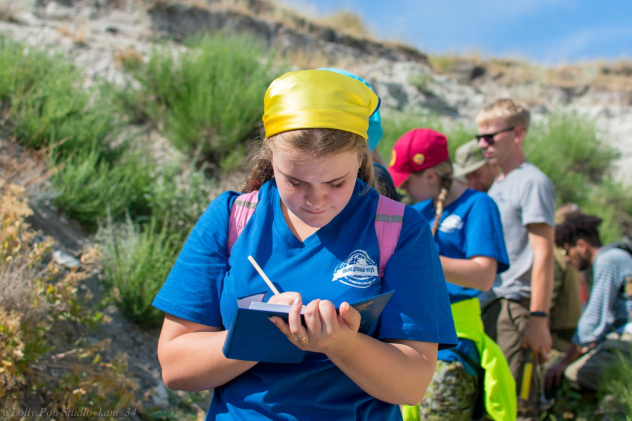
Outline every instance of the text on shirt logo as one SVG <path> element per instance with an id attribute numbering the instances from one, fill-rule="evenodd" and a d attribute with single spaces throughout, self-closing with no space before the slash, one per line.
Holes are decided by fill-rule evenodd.
<path id="1" fill-rule="evenodd" d="M 359 288 L 366 288 L 372 285 L 379 280 L 378 275 L 378 268 L 376 262 L 363 250 L 354 250 L 346 260 L 342 262 L 336 267 L 332 281 L 338 281 L 347 285 Z"/>

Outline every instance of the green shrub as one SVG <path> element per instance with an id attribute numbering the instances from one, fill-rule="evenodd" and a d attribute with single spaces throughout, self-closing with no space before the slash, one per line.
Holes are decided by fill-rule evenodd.
<path id="1" fill-rule="evenodd" d="M 23 144 L 35 148 L 51 147 L 54 156 L 66 157 L 71 153 L 90 150 L 106 152 L 108 139 L 116 133 L 120 125 L 113 113 L 113 104 L 104 95 L 95 100 L 96 89 L 80 86 L 83 79 L 82 71 L 57 54 L 48 54 L 42 51 L 27 49 L 23 44 L 7 41 L 0 38 L 0 99 L 8 108 L 14 136 Z"/>
<path id="2" fill-rule="evenodd" d="M 95 228 L 100 220 L 104 219 L 108 214 L 115 219 L 121 219 L 127 212 L 133 216 L 148 214 L 149 210 L 147 200 L 144 193 L 151 181 L 151 166 L 137 154 L 131 154 L 115 164 L 109 163 L 97 152 L 76 154 L 60 166 L 58 172 L 52 176 L 53 186 L 57 194 L 55 198 L 55 204 L 66 212 L 69 216 L 91 228 Z"/>
<path id="3" fill-rule="evenodd" d="M 177 51 L 160 46 L 155 47 L 147 63 L 129 72 L 140 86 L 139 90 L 127 89 L 119 93 L 118 97 L 125 110 L 136 120 L 148 118 L 164 131 L 176 147 L 189 153 L 201 152 L 203 157 L 215 163 L 235 153 L 243 155 L 242 149 L 235 152 L 237 146 L 256 132 L 256 125 L 263 113 L 263 96 L 268 86 L 278 71 L 272 68 L 272 54 L 258 41 L 252 38 L 231 34 L 220 34 L 196 38 L 188 42 L 184 51 Z"/>
<path id="4" fill-rule="evenodd" d="M 619 155 L 615 150 L 601 143 L 599 139 L 595 122 L 586 116 L 573 112 L 563 112 L 551 115 L 545 123 L 536 124 L 531 128 L 525 143 L 525 153 L 528 159 L 548 175 L 556 188 L 558 196 L 558 203 L 575 202 L 580 202 L 590 195 L 590 191 L 595 184 L 601 181 L 612 162 Z"/>
<path id="5" fill-rule="evenodd" d="M 619 156 L 619 152 L 599 141 L 599 134 L 594 120 L 576 112 L 560 112 L 551 115 L 544 123 L 534 124 L 525 143 L 525 151 L 528 160 L 540 168 L 552 181 L 556 189 L 559 205 L 570 202 L 577 203 L 584 212 L 600 216 L 604 220 L 600 228 L 602 242 L 607 243 L 621 239 L 626 225 L 630 226 L 632 211 L 632 193 L 621 183 L 615 182 L 607 175 L 613 161 Z"/>
<path id="6" fill-rule="evenodd" d="M 625 419 L 630 420 L 632 415 L 632 366 L 631 353 L 625 354 L 619 352 L 617 361 L 612 366 L 607 368 L 600 380 L 599 385 L 599 395 L 601 399 L 603 408 L 610 419 Z"/>
<path id="7" fill-rule="evenodd" d="M 632 210 L 630 206 L 632 202 L 632 191 L 620 182 L 615 182 L 608 178 L 606 178 L 593 189 L 590 195 L 583 200 L 577 203 L 585 213 L 596 215 L 603 219 L 599 227 L 600 237 L 603 243 L 606 244 L 621 240 L 623 235 L 628 235 L 632 234 L 629 230 L 632 228 Z"/>
<path id="8" fill-rule="evenodd" d="M 152 214 L 160 228 L 164 227 L 171 232 L 186 237 L 211 200 L 216 181 L 208 179 L 205 174 L 205 167 L 197 169 L 192 162 L 186 163 L 175 161 L 159 169 L 153 183 L 148 187 L 146 195 L 149 204 L 152 210 Z"/>
<path id="9" fill-rule="evenodd" d="M 118 226 L 113 224 L 111 220 L 97 232 L 98 242 L 103 253 L 102 262 L 105 283 L 114 290 L 114 297 L 119 307 L 128 319 L 147 327 L 155 327 L 160 324 L 164 316 L 162 312 L 152 306 L 152 302 L 165 280 L 173 264 L 182 245 L 182 239 L 180 235 L 169 233 L 167 229 L 157 230 L 157 222 L 154 217 L 144 228 L 128 219 L 124 224 Z"/>

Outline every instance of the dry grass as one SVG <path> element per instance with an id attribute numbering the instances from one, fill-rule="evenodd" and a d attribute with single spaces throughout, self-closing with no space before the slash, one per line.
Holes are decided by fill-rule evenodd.
<path id="1" fill-rule="evenodd" d="M 549 69 L 547 73 L 548 79 L 551 84 L 556 84 L 560 86 L 566 86 L 589 85 L 609 90 L 626 91 L 632 91 L 632 60 L 628 59 L 621 59 L 614 62 L 597 61 L 584 63 L 579 65 L 563 65 L 553 69 Z"/>
<path id="2" fill-rule="evenodd" d="M 85 45 L 89 34 L 89 29 L 85 22 L 79 22 L 72 26 L 63 25 L 57 28 L 57 31 L 64 36 L 69 38 L 77 45 Z"/>
<path id="3" fill-rule="evenodd" d="M 116 50 L 114 54 L 114 60 L 116 64 L 119 68 L 128 70 L 138 68 L 139 65 L 143 63 L 144 59 L 142 55 L 135 48 L 131 47 L 127 47 L 122 49 Z"/>
<path id="4" fill-rule="evenodd" d="M 279 56 L 279 59 L 289 63 L 299 69 L 312 69 L 322 67 L 335 67 L 347 69 L 352 69 L 356 63 L 354 61 L 351 57 L 329 54 L 320 49 L 310 51 L 302 48 L 295 48 L 286 52 Z"/>
<path id="5" fill-rule="evenodd" d="M 341 10 L 324 17 L 316 18 L 316 22 L 317 22 L 324 26 L 327 26 L 337 32 L 343 33 L 362 39 L 372 39 L 372 34 L 360 15 L 350 10 Z"/>
<path id="6" fill-rule="evenodd" d="M 0 359 L 2 367 L 0 371 L 0 394 L 5 410 L 21 411 L 25 402 L 38 400 L 40 408 L 59 412 L 64 408 L 81 408 L 91 404 L 100 405 L 118 402 L 120 406 L 135 405 L 134 394 L 138 387 L 126 374 L 126 356 L 117 356 L 109 360 L 103 359 L 109 343 L 88 344 L 85 340 L 86 330 L 107 321 L 107 317 L 84 304 L 92 297 L 79 291 L 81 283 L 94 273 L 95 262 L 90 259 L 95 253 L 89 251 L 83 255 L 81 267 L 66 270 L 49 258 L 54 243 L 53 239 L 43 239 L 25 221 L 32 212 L 28 206 L 24 187 L 0 179 L 0 292 Z"/>
<path id="7" fill-rule="evenodd" d="M 327 27 L 335 31 L 361 39 L 372 39 L 371 31 L 363 20 L 361 16 L 351 10 L 340 10 L 327 15 L 319 15 L 315 10 L 299 11 L 292 7 L 265 0 L 136 0 L 143 8 L 166 8 L 172 5 L 177 4 L 215 11 L 229 11 L 272 22 L 279 23 L 290 29 L 303 33 L 308 33 L 318 29 L 318 27 Z"/>
<path id="8" fill-rule="evenodd" d="M 38 192 L 47 188 L 48 177 L 52 174 L 46 165 L 46 151 L 27 149 L 13 141 L 7 140 L 0 137 L 0 179 L 2 179 L 7 183 L 13 183 L 22 186 L 31 193 Z"/>
<path id="9" fill-rule="evenodd" d="M 4 179 L 0 178 L 0 292 L 0 307 L 5 308 L 9 311 L 17 310 L 26 311 L 31 304 L 33 291 L 29 281 L 34 277 L 31 273 L 28 244 L 32 242 L 34 235 L 28 231 L 28 225 L 23 221 L 33 213 L 24 200 L 24 188 L 11 183 L 7 183 Z"/>
<path id="10" fill-rule="evenodd" d="M 484 78 L 508 85 L 524 84 L 529 92 L 525 96 L 537 96 L 538 85 L 545 86 L 553 86 L 570 89 L 590 86 L 611 91 L 617 91 L 632 92 L 632 59 L 622 59 L 613 62 L 601 61 L 588 62 L 574 65 L 562 64 L 554 67 L 550 67 L 533 64 L 518 58 L 483 58 L 479 55 L 467 55 L 447 54 L 445 55 L 430 55 L 429 61 L 433 71 L 442 74 L 454 75 L 466 69 L 470 69 L 472 65 L 483 67 L 485 71 Z"/>
<path id="11" fill-rule="evenodd" d="M 16 22 L 15 16 L 16 12 L 15 5 L 11 0 L 0 0 L 0 21 Z"/>

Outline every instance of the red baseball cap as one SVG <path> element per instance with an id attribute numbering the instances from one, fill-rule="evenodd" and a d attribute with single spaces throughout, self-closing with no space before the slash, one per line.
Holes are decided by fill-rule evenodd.
<path id="1" fill-rule="evenodd" d="M 393 147 L 392 152 L 391 159 L 388 170 L 397 188 L 404 183 L 411 173 L 420 171 L 434 166 L 448 159 L 449 155 L 446 136 L 441 133 L 435 131 L 427 128 L 414 129 L 406 133 L 399 138 Z"/>

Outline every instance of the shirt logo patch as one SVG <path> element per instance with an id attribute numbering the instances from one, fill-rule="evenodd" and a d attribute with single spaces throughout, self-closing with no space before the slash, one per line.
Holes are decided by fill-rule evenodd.
<path id="1" fill-rule="evenodd" d="M 347 285 L 359 288 L 366 288 L 372 285 L 378 281 L 378 269 L 377 265 L 364 250 L 354 250 L 346 260 L 342 262 L 336 267 L 332 281 L 338 281 Z"/>
<path id="2" fill-rule="evenodd" d="M 440 224 L 439 231 L 447 233 L 452 233 L 458 230 L 462 229 L 463 225 L 464 225 L 462 220 L 460 216 L 456 215 L 450 215 Z"/>

